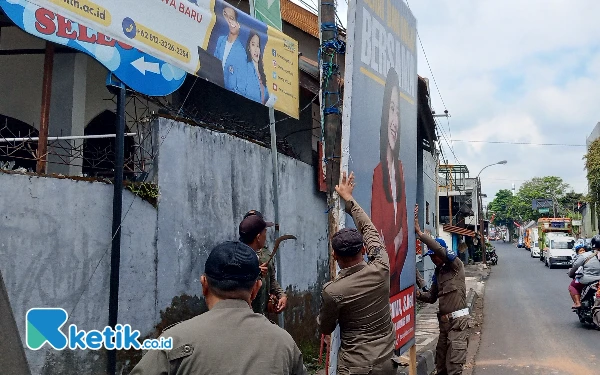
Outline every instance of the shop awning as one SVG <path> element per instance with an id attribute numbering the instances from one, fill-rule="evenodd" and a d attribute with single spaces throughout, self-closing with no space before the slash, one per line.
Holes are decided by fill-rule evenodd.
<path id="1" fill-rule="evenodd" d="M 443 231 L 457 234 L 471 237 L 475 237 L 475 232 L 467 229 L 455 226 L 449 225 L 444 225 L 443 227 Z"/>

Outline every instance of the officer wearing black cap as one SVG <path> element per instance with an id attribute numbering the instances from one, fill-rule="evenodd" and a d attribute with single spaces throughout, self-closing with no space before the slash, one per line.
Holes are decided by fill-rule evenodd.
<path id="1" fill-rule="evenodd" d="M 351 214 L 357 229 L 341 229 L 331 239 L 333 255 L 341 270 L 334 281 L 325 284 L 322 293 L 322 304 L 319 316 L 320 331 L 327 335 L 333 331 L 338 323 L 340 327 L 341 347 L 338 356 L 337 374 L 359 374 L 382 375 L 395 373 L 395 365 L 392 361 L 395 337 L 390 311 L 389 295 L 390 291 L 390 267 L 387 253 L 376 229 L 368 216 L 353 198 L 354 178 L 352 172 L 348 178 L 343 172 L 342 182 L 335 189 L 346 204 L 346 211 Z M 368 263 L 362 259 L 365 253 L 368 257 Z"/>
<path id="2" fill-rule="evenodd" d="M 302 359 L 302 354 L 292 338 L 286 331 L 271 323 L 263 316 L 252 311 L 250 305 L 261 286 L 259 263 L 255 253 L 251 248 L 240 242 L 225 242 L 215 247 L 211 252 L 205 264 L 205 272 L 201 277 L 202 289 L 209 311 L 192 319 L 180 323 L 165 331 L 161 336 L 173 339 L 173 350 L 152 350 L 147 353 L 130 374 L 137 375 L 155 374 L 160 375 L 181 375 L 192 374 L 196 375 L 245 374 L 306 374 Z M 251 344 L 258 338 L 270 343 L 272 348 L 267 352 L 260 346 Z"/>
<path id="3" fill-rule="evenodd" d="M 438 317 L 440 332 L 436 349 L 436 366 L 437 374 L 446 375 L 461 375 L 466 361 L 466 354 L 468 343 L 470 316 L 466 301 L 466 289 L 464 265 L 455 252 L 447 246 L 444 240 L 439 238 L 434 239 L 421 231 L 418 219 L 418 204 L 415 208 L 415 231 L 418 239 L 428 246 L 429 251 L 423 256 L 430 256 L 436 267 L 431 290 L 426 292 L 416 291 L 417 300 L 429 303 L 435 303 L 439 298 L 439 310 Z"/>
<path id="4" fill-rule="evenodd" d="M 255 312 L 265 315 L 268 309 L 270 299 L 273 300 L 273 312 L 278 313 L 284 310 L 287 305 L 287 297 L 284 291 L 277 282 L 275 266 L 272 262 L 266 263 L 269 259 L 271 255 L 266 246 L 267 228 L 274 226 L 274 223 L 265 221 L 261 211 L 252 210 L 245 214 L 243 221 L 239 225 L 239 240 L 254 249 L 259 259 L 263 285 L 252 303 L 252 307 Z"/>

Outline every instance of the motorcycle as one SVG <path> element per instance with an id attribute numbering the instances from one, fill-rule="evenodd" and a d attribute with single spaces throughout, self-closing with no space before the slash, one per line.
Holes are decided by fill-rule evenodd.
<path id="1" fill-rule="evenodd" d="M 497 255 L 494 247 L 492 247 L 486 249 L 486 261 L 492 265 L 497 265 L 498 261 L 498 257 Z"/>
<path id="2" fill-rule="evenodd" d="M 600 326 L 596 325 L 593 320 L 593 309 L 597 293 L 598 283 L 594 282 L 594 283 L 587 285 L 583 290 L 581 296 L 581 307 L 573 310 L 578 316 L 580 322 L 584 325 L 589 325 L 593 326 L 597 329 L 600 329 Z"/>

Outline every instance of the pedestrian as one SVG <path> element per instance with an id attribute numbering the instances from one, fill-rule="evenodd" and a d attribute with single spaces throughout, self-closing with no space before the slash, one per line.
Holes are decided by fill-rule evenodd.
<path id="1" fill-rule="evenodd" d="M 254 250 L 258 256 L 261 270 L 262 286 L 252 304 L 253 311 L 265 315 L 271 306 L 270 312 L 279 313 L 283 311 L 287 306 L 287 297 L 276 278 L 276 269 L 272 262 L 267 263 L 271 256 L 271 254 L 266 246 L 267 228 L 274 226 L 274 223 L 265 221 L 261 211 L 252 210 L 245 214 L 244 218 L 239 226 L 239 236 L 240 241 L 246 244 Z"/>
<path id="2" fill-rule="evenodd" d="M 447 247 L 445 241 L 439 238 L 434 239 L 421 231 L 418 220 L 418 205 L 415 205 L 415 231 L 418 239 L 425 243 L 429 249 L 425 256 L 430 256 L 435 265 L 434 278 L 429 292 L 416 291 L 417 299 L 422 302 L 433 303 L 439 299 L 439 306 L 438 319 L 440 332 L 436 349 L 436 369 L 438 375 L 453 375 L 462 374 L 463 366 L 466 361 L 466 354 L 468 343 L 468 330 L 470 322 L 469 310 L 466 303 L 466 290 L 464 266 L 462 261 L 457 257 L 456 253 Z"/>
<path id="3" fill-rule="evenodd" d="M 385 245 L 381 242 L 379 234 L 366 213 L 353 198 L 354 178 L 353 172 L 347 179 L 344 171 L 341 183 L 334 188 L 345 202 L 347 212 L 351 214 L 357 229 L 343 229 L 334 234 L 331 240 L 334 258 L 340 267 L 340 271 L 335 280 L 324 285 L 322 293 L 322 303 L 318 320 L 321 333 L 328 335 L 335 329 L 338 323 L 340 327 L 341 345 L 338 355 L 337 374 L 367 374 L 374 375 L 393 374 L 396 366 L 392 360 L 395 340 L 395 333 L 391 318 L 389 297 L 390 287 L 390 265 Z M 368 258 L 368 263 L 363 258 L 365 252 Z"/>
<path id="4" fill-rule="evenodd" d="M 306 374 L 301 353 L 291 336 L 286 331 L 271 323 L 263 316 L 252 311 L 250 305 L 261 286 L 259 262 L 254 251 L 242 242 L 232 241 L 219 244 L 211 251 L 205 264 L 205 271 L 201 278 L 202 289 L 209 311 L 193 318 L 177 324 L 163 332 L 162 337 L 173 339 L 173 350 L 149 350 L 132 372 L 131 375 L 204 375 L 279 374 L 302 375 Z M 257 339 L 263 342 L 269 343 L 269 350 L 264 350 L 263 346 L 255 344 Z"/>

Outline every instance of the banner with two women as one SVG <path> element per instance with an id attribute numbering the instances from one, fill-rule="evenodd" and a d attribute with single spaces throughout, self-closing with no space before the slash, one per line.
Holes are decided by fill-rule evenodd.
<path id="1" fill-rule="evenodd" d="M 414 209 L 417 191 L 417 81 L 416 20 L 402 0 L 355 0 L 350 3 L 348 27 L 348 48 L 346 60 L 344 110 L 344 128 L 349 130 L 349 148 L 348 169 L 354 172 L 358 181 L 354 195 L 363 208 L 369 212 L 389 255 L 391 270 L 391 285 L 390 300 L 393 321 L 396 329 L 396 348 L 404 352 L 414 341 L 415 314 L 414 310 L 415 256 Z"/>
<path id="2" fill-rule="evenodd" d="M 272 107 L 298 119 L 298 45 L 296 41 L 277 30 L 255 19 L 222 0 L 6 0 L 11 3 L 35 4 L 43 10 L 47 10 L 38 27 L 54 27 L 61 38 L 75 40 L 83 30 L 91 29 L 109 38 L 136 48 L 187 72 L 208 80 L 238 94 L 267 106 Z M 144 74 L 161 74 L 149 65 Z M 60 18 L 56 14 L 64 16 Z"/>

